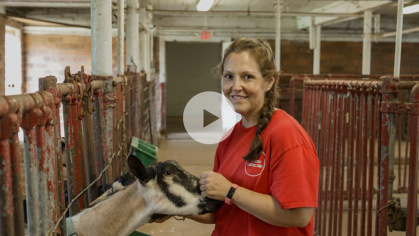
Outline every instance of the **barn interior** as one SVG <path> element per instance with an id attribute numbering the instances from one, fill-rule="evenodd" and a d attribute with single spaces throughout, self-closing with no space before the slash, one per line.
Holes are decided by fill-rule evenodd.
<path id="1" fill-rule="evenodd" d="M 69 82 L 70 74 L 79 70 L 88 75 L 118 78 L 125 86 L 139 86 L 142 90 L 128 101 L 146 104 L 146 121 L 131 115 L 124 119 L 135 119 L 139 126 L 126 126 L 139 131 L 129 133 L 159 147 L 158 161 L 175 160 L 197 177 L 205 170 L 212 170 L 217 143 L 206 144 L 195 140 L 184 125 L 184 110 L 190 100 L 197 94 L 208 91 L 221 93 L 221 80 L 215 69 L 222 59 L 223 51 L 236 39 L 244 36 L 266 39 L 275 53 L 275 59 L 279 74 L 279 89 L 281 94 L 276 106 L 291 114 L 307 131 L 316 144 L 322 170 L 319 191 L 319 207 L 314 216 L 315 222 L 314 235 L 396 235 L 417 235 L 417 153 L 419 129 L 414 87 L 419 79 L 419 1 L 387 0 L 367 1 L 355 0 L 331 1 L 311 0 L 211 0 L 206 10 L 198 10 L 198 5 L 206 0 L 0 0 L 0 96 L 9 99 L 22 94 L 32 94 L 41 90 L 39 79 L 54 76 L 59 84 Z M 191 220 L 181 221 L 171 219 L 161 224 L 151 223 L 140 227 L 137 231 L 150 235 L 210 235 L 215 225 L 203 225 Z M 239 113 L 232 118 L 205 113 L 203 117 L 205 125 L 221 119 L 221 125 L 232 124 L 241 119 Z M 22 145 L 26 136 L 22 121 L 22 112 L 15 111 L 20 116 L 18 132 L 12 130 L 9 136 L 1 136 L 1 140 L 11 140 L 12 135 L 18 135 Z M 57 113 L 62 136 L 68 141 L 64 104 Z M 396 84 L 387 102 L 383 96 L 385 76 L 392 79 L 390 84 Z M 107 21 L 102 24 L 93 19 L 100 14 L 94 4 L 106 6 L 110 11 L 105 13 Z M 26 199 L 25 164 L 20 158 L 22 198 Z M 387 122 L 393 126 L 388 132 L 388 142 L 381 142 Z M 7 127 L 5 112 L 0 109 L 0 123 L 3 130 Z M 325 107 L 334 105 L 340 109 L 329 117 Z M 125 81 L 131 76 L 142 78 L 138 85 Z M 383 177 L 379 174 L 381 169 L 386 169 L 387 187 L 381 182 Z M 130 104 L 120 101 L 116 93 L 117 104 L 126 109 Z M 386 200 L 380 203 L 377 196 L 387 192 Z M 4 235 L 19 235 L 16 229 L 14 234 L 4 228 Z M 360 94 L 367 90 L 372 92 L 371 98 Z M 327 100 L 325 91 L 332 91 L 331 100 Z M 386 110 L 382 104 L 397 104 Z M 356 99 L 352 112 L 350 98 Z M 332 156 L 341 157 L 340 162 L 334 160 Z M 344 150 L 337 148 L 340 141 Z M 0 183 L 5 183 L 0 172 Z M 116 112 L 126 114 L 122 108 Z M 332 133 L 343 134 L 335 137 Z"/>

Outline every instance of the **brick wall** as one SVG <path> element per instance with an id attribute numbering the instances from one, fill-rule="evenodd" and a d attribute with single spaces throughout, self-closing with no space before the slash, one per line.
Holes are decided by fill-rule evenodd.
<path id="1" fill-rule="evenodd" d="M 5 95 L 5 18 L 1 13 L 0 16 L 0 96 Z"/>
<path id="2" fill-rule="evenodd" d="M 53 35 L 41 35 L 23 34 L 23 45 L 24 81 L 24 85 L 26 82 L 26 88 L 25 92 L 33 92 L 38 90 L 38 79 L 50 75 L 56 76 L 59 83 L 62 83 L 64 79 L 64 70 L 66 66 L 70 66 L 71 72 L 75 73 L 80 70 L 83 64 L 86 73 L 91 74 L 91 36 Z M 116 76 L 117 46 L 116 38 L 113 38 L 112 43 L 112 65 L 113 75 Z"/>
<path id="3" fill-rule="evenodd" d="M 320 73 L 341 73 L 345 74 L 349 73 L 360 74 L 362 71 L 362 42 L 333 42 L 323 41 L 321 44 L 321 52 Z M 286 73 L 312 73 L 313 69 L 313 50 L 309 50 L 309 43 L 304 41 L 293 41 L 281 40 L 281 69 Z M 378 43 L 372 43 L 371 58 L 371 74 L 393 74 L 395 43 L 380 42 Z M 401 74 L 419 74 L 419 43 L 403 43 L 402 47 L 401 70 Z M 270 45 L 274 48 L 275 41 L 270 41 Z"/>

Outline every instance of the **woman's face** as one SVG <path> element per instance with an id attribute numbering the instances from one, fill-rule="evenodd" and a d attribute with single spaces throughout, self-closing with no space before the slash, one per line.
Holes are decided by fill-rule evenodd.
<path id="1" fill-rule="evenodd" d="M 230 53 L 225 60 L 222 78 L 222 87 L 224 94 L 234 106 L 235 111 L 250 120 L 259 110 L 263 105 L 265 93 L 272 85 L 274 81 L 273 79 L 269 82 L 264 80 L 261 73 L 258 65 L 251 55 L 247 52 L 244 51 L 240 53 Z"/>

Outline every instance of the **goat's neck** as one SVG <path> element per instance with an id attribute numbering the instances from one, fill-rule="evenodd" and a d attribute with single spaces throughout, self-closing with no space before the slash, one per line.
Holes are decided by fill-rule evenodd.
<path id="1" fill-rule="evenodd" d="M 123 236 L 128 235 L 134 231 L 135 229 L 148 222 L 152 213 L 152 209 L 148 205 L 145 200 L 142 193 L 145 190 L 138 181 L 136 181 L 126 189 L 116 194 L 104 201 L 94 206 L 93 208 L 87 209 L 72 218 L 75 229 L 79 236 Z"/>

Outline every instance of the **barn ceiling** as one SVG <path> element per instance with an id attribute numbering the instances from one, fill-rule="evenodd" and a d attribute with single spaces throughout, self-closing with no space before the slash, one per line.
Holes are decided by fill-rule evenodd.
<path id="1" fill-rule="evenodd" d="M 273 38 L 275 29 L 274 0 L 216 0 L 209 12 L 196 12 L 196 6 L 200 0 L 139 0 L 146 2 L 152 28 L 156 29 L 154 34 L 163 36 L 194 35 L 200 30 L 204 29 L 213 30 L 214 35 L 233 37 L 240 35 L 247 35 Z M 396 31 L 396 21 L 397 1 L 392 0 L 370 1 L 336 1 L 314 0 L 283 0 L 283 15 L 281 25 L 284 35 L 299 34 L 306 35 L 312 18 L 308 16 L 296 16 L 296 13 L 338 13 L 353 14 L 353 16 L 335 16 L 331 17 L 319 16 L 314 17 L 315 24 L 323 25 L 323 34 L 338 35 L 357 35 L 362 34 L 363 26 L 363 20 L 362 15 L 364 10 L 372 10 L 374 15 L 380 15 L 380 33 Z M 23 22 L 26 28 L 37 26 L 43 26 L 56 27 L 55 23 L 59 23 L 61 27 L 90 27 L 90 0 L 0 0 L 0 10 L 5 11 L 7 15 L 15 17 L 14 19 Z M 418 27 L 419 13 L 404 16 L 404 29 Z M 405 1 L 405 6 L 419 4 L 419 1 Z M 406 38 L 419 38 L 416 33 L 405 37 Z M 117 0 L 113 0 L 115 11 Z M 113 20 L 116 24 L 116 13 Z"/>

